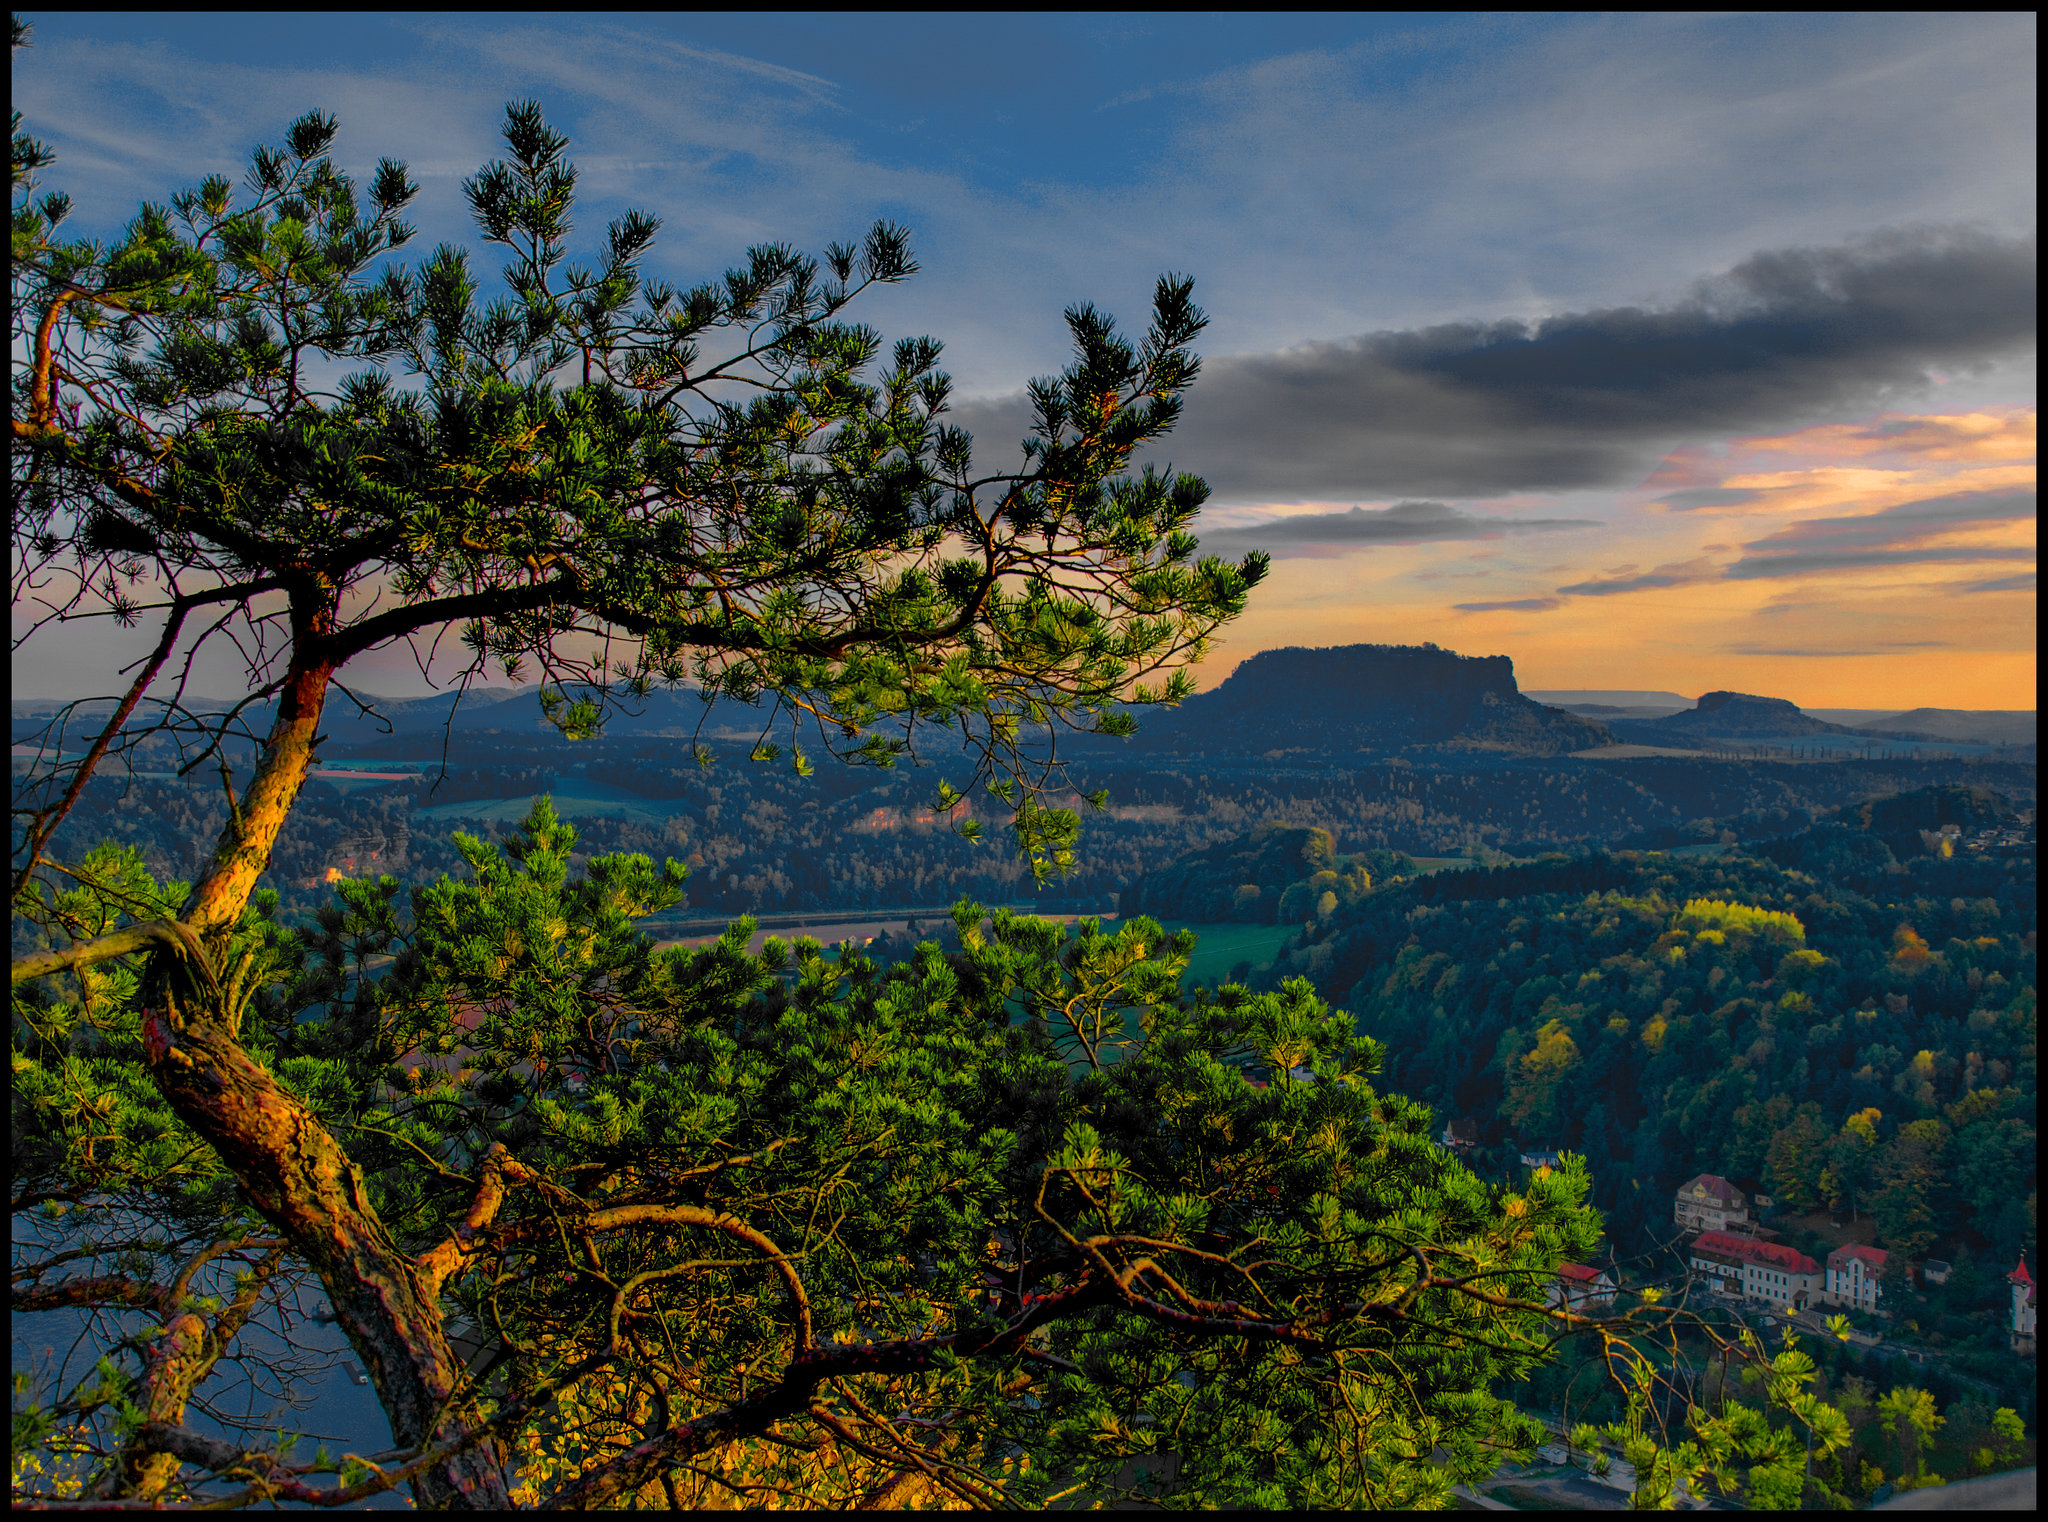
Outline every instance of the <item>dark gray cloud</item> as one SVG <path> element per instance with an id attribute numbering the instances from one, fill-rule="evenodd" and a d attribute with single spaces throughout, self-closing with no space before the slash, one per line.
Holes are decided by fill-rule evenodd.
<path id="1" fill-rule="evenodd" d="M 1497 611 L 1547 611 L 1562 606 L 1564 601 L 1562 597 L 1551 596 L 1486 602 L 1463 603 L 1452 605 L 1456 611 L 1470 613 Z"/>
<path id="2" fill-rule="evenodd" d="M 1156 456 L 1205 475 L 1222 503 L 1417 494 L 1463 497 L 1625 485 L 1673 443 L 1734 431 L 1789 428 L 1918 387 L 1934 367 L 1967 369 L 2032 347 L 2036 306 L 2035 239 L 1949 226 L 1885 233 L 1842 246 L 1760 252 L 1664 308 L 1622 307 L 1559 315 L 1539 322 L 1468 322 L 1302 345 L 1279 353 L 1211 359 L 1190 395 L 1183 423 Z M 993 445 L 1023 437 L 1030 425 L 1022 397 L 960 406 L 960 420 Z"/>
<path id="3" fill-rule="evenodd" d="M 1263 549 L 1277 558 L 1382 545 L 1500 538 L 1505 535 L 1603 526 L 1597 520 L 1560 518 L 1512 518 L 1472 514 L 1438 501 L 1404 501 L 1383 509 L 1351 508 L 1348 512 L 1297 515 L 1244 526 L 1208 530 L 1199 535 L 1203 552 L 1233 558 L 1253 549 Z"/>
<path id="4" fill-rule="evenodd" d="M 2036 515 L 2036 493 L 2029 489 L 1955 493 L 1903 503 L 1869 514 L 1820 518 L 1801 522 L 1743 546 L 1744 554 L 1726 573 L 1732 580 L 1793 576 L 1834 569 L 1880 568 L 1917 564 L 1969 563 L 2034 560 L 2035 550 L 2021 547 L 1929 545 L 1923 542 L 1935 534 L 1979 524 L 1994 524 L 2029 519 Z"/>

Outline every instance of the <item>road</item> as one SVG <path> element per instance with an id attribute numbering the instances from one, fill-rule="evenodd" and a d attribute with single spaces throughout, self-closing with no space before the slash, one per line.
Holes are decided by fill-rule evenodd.
<path id="1" fill-rule="evenodd" d="M 2036 1469 L 2031 1467 L 2023 1470 L 1962 1481 L 1938 1487 L 1911 1491 L 1896 1496 L 1870 1509 L 2010 1510 L 2036 1512 Z"/>

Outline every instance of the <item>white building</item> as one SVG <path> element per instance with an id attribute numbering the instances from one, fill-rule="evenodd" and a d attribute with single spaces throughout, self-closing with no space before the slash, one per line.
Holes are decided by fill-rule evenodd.
<path id="1" fill-rule="evenodd" d="M 1691 1231 L 1725 1231 L 1729 1226 L 1747 1224 L 1749 1220 L 1748 1203 L 1744 1194 L 1726 1179 L 1715 1175 L 1702 1174 L 1680 1186 L 1674 1198 L 1674 1220 L 1681 1229 Z"/>
<path id="2" fill-rule="evenodd" d="M 1887 1251 L 1859 1245 L 1847 1245 L 1834 1250 L 1828 1257 L 1825 1302 L 1830 1305 L 1873 1312 L 1878 1310 L 1881 1298 L 1879 1279 L 1888 1258 Z"/>
<path id="3" fill-rule="evenodd" d="M 1698 1236 L 1687 1253 L 1690 1268 L 1725 1294 L 1763 1304 L 1806 1309 L 1821 1292 L 1823 1281 L 1820 1265 L 1790 1247 L 1735 1233 L 1711 1231 Z"/>

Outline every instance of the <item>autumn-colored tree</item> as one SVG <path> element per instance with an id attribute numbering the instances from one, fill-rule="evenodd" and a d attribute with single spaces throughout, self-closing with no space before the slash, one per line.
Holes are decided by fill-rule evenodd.
<path id="1" fill-rule="evenodd" d="M 1928 1472 L 1924 1452 L 1946 1420 L 1937 1410 L 1930 1392 L 1900 1385 L 1877 1401 L 1877 1413 L 1891 1433 L 1898 1465 L 1893 1485 L 1900 1490 L 1933 1487 L 1946 1483 L 1942 1477 Z"/>
<path id="2" fill-rule="evenodd" d="M 1553 1017 L 1542 1026 L 1528 1050 L 1503 1053 L 1507 1088 L 1500 1114 L 1529 1138 L 1539 1140 L 1553 1135 L 1572 1073 L 1580 1063 L 1580 1052 L 1562 1020 Z"/>
<path id="3" fill-rule="evenodd" d="M 1833 1208 L 1847 1208 L 1853 1217 L 1860 1207 L 1870 1166 L 1878 1145 L 1877 1125 L 1882 1121 L 1882 1113 L 1873 1107 L 1849 1116 L 1843 1127 L 1827 1145 L 1827 1163 L 1822 1188 Z"/>

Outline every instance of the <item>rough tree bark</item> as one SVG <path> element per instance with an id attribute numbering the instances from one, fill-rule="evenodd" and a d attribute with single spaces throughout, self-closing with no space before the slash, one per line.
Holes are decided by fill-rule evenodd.
<path id="1" fill-rule="evenodd" d="M 332 602 L 325 600 L 308 610 L 293 609 L 294 645 L 276 716 L 251 784 L 228 820 L 212 863 L 173 928 L 177 948 L 160 951 L 145 985 L 160 991 L 143 1016 L 150 1074 L 179 1117 L 213 1147 L 261 1212 L 322 1280 L 340 1325 L 368 1370 L 400 1448 L 424 1447 L 448 1441 L 482 1419 L 465 1387 L 465 1365 L 449 1346 L 437 1297 L 441 1273 L 417 1263 L 390 1236 L 365 1192 L 361 1173 L 322 1122 L 245 1051 L 236 1038 L 236 1013 L 222 1005 L 216 973 L 227 941 L 260 878 L 311 765 L 326 688 L 336 664 L 321 649 L 332 628 Z M 440 1509 L 508 1509 L 507 1486 L 486 1445 L 454 1454 L 413 1480 L 419 1502 Z M 184 1366 L 200 1356 L 204 1331 L 179 1321 L 159 1354 Z M 174 1426 L 178 1419 L 165 1412 L 153 1418 Z"/>
<path id="2" fill-rule="evenodd" d="M 158 1298 L 157 1307 L 168 1321 L 145 1365 L 138 1407 L 145 1422 L 180 1426 L 193 1392 L 212 1371 L 254 1311 L 265 1284 L 284 1260 L 281 1243 L 221 1243 L 194 1258 Z M 206 1261 L 242 1246 L 266 1246 L 270 1249 L 233 1300 L 210 1321 L 186 1304 L 191 1278 Z M 155 1501 L 173 1481 L 180 1466 L 176 1457 L 158 1452 L 139 1452 L 131 1445 L 94 1488 L 92 1499 Z"/>

